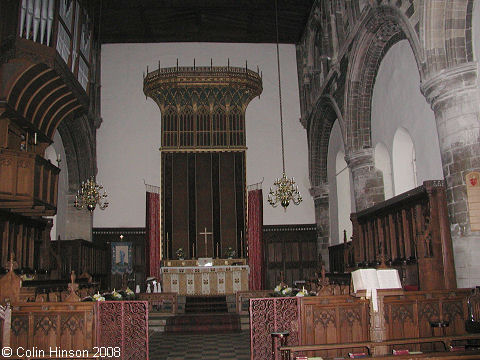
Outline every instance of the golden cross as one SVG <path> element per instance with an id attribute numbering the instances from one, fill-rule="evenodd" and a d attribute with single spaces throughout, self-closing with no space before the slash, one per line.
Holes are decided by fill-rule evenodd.
<path id="1" fill-rule="evenodd" d="M 204 231 L 205 232 L 201 232 L 198 234 L 203 235 L 204 235 L 205 249 L 205 257 L 207 257 L 207 236 L 209 235 L 213 235 L 213 233 L 211 232 L 207 232 L 207 228 L 205 226 Z"/>

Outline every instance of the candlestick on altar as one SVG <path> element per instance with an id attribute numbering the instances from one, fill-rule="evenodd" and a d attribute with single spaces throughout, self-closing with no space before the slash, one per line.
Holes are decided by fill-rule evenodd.
<path id="1" fill-rule="evenodd" d="M 240 258 L 243 258 L 244 256 L 243 241 L 243 232 L 242 230 L 240 234 L 241 240 L 241 245 L 240 254 Z"/>
<path id="2" fill-rule="evenodd" d="M 216 246 L 216 257 L 219 258 L 219 243 L 217 243 Z"/>
<path id="3" fill-rule="evenodd" d="M 169 242 L 168 231 L 166 234 L 166 259 L 169 259 Z"/>

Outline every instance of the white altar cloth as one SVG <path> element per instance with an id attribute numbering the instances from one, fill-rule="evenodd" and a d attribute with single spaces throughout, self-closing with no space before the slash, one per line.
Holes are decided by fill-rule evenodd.
<path id="1" fill-rule="evenodd" d="M 248 285 L 249 265 L 237 265 L 235 266 L 221 266 L 169 267 L 161 267 L 163 287 L 165 292 L 173 292 L 182 295 L 225 295 L 234 294 L 238 291 L 248 291 Z"/>

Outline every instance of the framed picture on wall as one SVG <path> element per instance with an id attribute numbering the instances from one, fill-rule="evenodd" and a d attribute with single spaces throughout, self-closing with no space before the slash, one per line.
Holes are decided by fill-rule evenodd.
<path id="1" fill-rule="evenodd" d="M 118 274 L 122 275 L 125 273 L 130 273 L 133 271 L 132 260 L 132 242 L 111 242 L 112 266 L 112 274 Z"/>

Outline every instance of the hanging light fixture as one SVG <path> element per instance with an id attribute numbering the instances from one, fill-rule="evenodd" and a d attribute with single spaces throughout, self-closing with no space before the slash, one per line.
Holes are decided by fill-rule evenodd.
<path id="1" fill-rule="evenodd" d="M 86 181 L 82 182 L 81 188 L 77 192 L 75 199 L 74 206 L 79 210 L 86 208 L 92 213 L 98 204 L 100 209 L 104 210 L 109 204 L 107 200 L 106 202 L 107 194 L 102 185 L 95 182 L 95 178 L 93 176 Z"/>
<path id="2" fill-rule="evenodd" d="M 283 127 L 282 99 L 281 92 L 280 60 L 279 57 L 279 42 L 278 19 L 277 0 L 275 0 L 275 15 L 276 37 L 276 50 L 277 60 L 278 82 L 279 102 L 280 118 L 281 140 L 282 160 L 283 170 L 282 177 L 276 179 L 274 183 L 275 189 L 271 187 L 268 196 L 268 201 L 273 207 L 277 207 L 279 204 L 286 210 L 291 201 L 296 205 L 301 204 L 302 199 L 297 186 L 293 177 L 291 179 L 287 178 L 285 170 L 284 140 Z"/>

